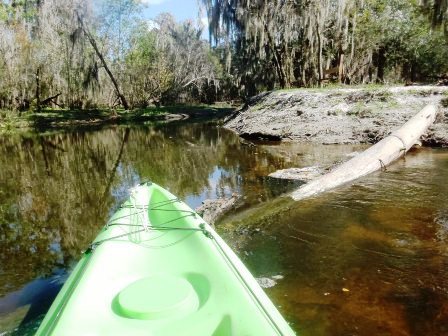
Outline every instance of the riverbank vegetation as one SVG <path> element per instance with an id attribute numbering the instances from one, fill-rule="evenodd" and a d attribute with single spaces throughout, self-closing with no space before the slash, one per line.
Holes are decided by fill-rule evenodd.
<path id="1" fill-rule="evenodd" d="M 111 110 L 105 109 L 55 109 L 45 108 L 38 111 L 32 111 L 20 112 L 9 110 L 0 110 L 0 135 L 5 134 L 10 135 L 20 133 L 22 134 L 33 130 L 40 133 L 64 130 L 87 129 L 99 129 L 107 126 L 124 124 L 129 125 L 175 121 L 190 119 L 196 121 L 216 122 L 217 120 L 221 120 L 235 109 L 226 103 L 209 105 L 205 104 L 185 105 L 180 104 L 160 106 L 150 106 L 143 108 L 134 108 L 131 110 L 125 110 L 121 108 Z"/>
<path id="2" fill-rule="evenodd" d="M 448 6 L 446 0 L 375 0 L 275 1 L 203 0 L 210 23 L 210 43 L 202 38 L 203 25 L 192 21 L 178 22 L 169 14 L 163 14 L 150 21 L 142 18 L 143 3 L 138 0 L 78 0 L 68 1 L 46 0 L 1 0 L 0 5 L 0 109 L 19 111 L 29 110 L 40 111 L 46 108 L 65 110 L 108 109 L 113 114 L 116 108 L 130 109 L 181 103 L 206 103 L 244 99 L 265 90 L 282 88 L 320 86 L 332 81 L 342 84 L 436 82 L 448 72 Z"/>
<path id="3" fill-rule="evenodd" d="M 210 21 L 211 33 L 215 43 L 227 57 L 227 67 L 233 75 L 238 88 L 247 95 L 253 95 L 261 90 L 302 86 L 318 86 L 331 79 L 344 84 L 374 83 L 433 82 L 441 75 L 448 71 L 448 45 L 447 12 L 448 2 L 444 0 L 424 1 L 394 0 L 361 0 L 288 1 L 276 0 L 272 1 L 206 0 Z"/>
<path id="4" fill-rule="evenodd" d="M 215 101 L 213 94 L 219 65 L 206 41 L 200 38 L 201 28 L 190 21 L 179 23 L 169 14 L 161 15 L 149 23 L 141 18 L 142 5 L 135 0 L 91 1 L 24 0 L 20 1 L 0 1 L 0 108 L 23 110 L 39 110 L 47 106 L 64 109 L 116 108 L 120 106 L 125 109 L 146 107 L 151 104 L 156 106 L 172 102 Z"/>

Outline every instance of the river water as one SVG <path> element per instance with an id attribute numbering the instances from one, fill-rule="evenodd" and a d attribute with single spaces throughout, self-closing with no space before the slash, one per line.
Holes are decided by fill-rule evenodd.
<path id="1" fill-rule="evenodd" d="M 375 173 L 352 184 L 308 200 L 293 202 L 282 194 L 297 187 L 298 183 L 272 179 L 266 175 L 278 169 L 319 164 L 324 168 L 345 159 L 347 155 L 365 147 L 348 145 L 331 146 L 252 144 L 242 142 L 232 133 L 213 124 L 191 124 L 181 123 L 139 127 L 115 127 L 96 131 L 0 137 L 0 335 L 32 335 L 79 256 L 120 203 L 127 198 L 130 187 L 144 180 L 151 180 L 165 187 L 195 208 L 205 199 L 229 196 L 235 191 L 243 196 L 243 205 L 217 225 L 217 229 L 241 257 L 256 277 L 270 279 L 266 292 L 295 330 L 302 335 L 448 335 L 448 149 L 423 149 L 410 153 L 383 172 Z"/>

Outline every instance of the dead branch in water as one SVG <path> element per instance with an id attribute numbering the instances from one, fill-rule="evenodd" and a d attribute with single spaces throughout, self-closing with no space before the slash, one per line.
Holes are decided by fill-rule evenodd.
<path id="1" fill-rule="evenodd" d="M 418 142 L 420 138 L 435 121 L 437 110 L 436 106 L 432 105 L 428 105 L 408 121 L 400 128 L 362 153 L 337 167 L 329 173 L 317 178 L 302 186 L 290 195 L 295 200 L 300 200 L 334 188 L 380 169 L 384 169 L 389 164 L 403 155 L 413 146 Z"/>

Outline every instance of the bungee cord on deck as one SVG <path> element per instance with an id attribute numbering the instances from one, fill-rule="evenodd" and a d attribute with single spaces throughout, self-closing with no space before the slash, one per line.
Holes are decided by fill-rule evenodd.
<path id="1" fill-rule="evenodd" d="M 112 237 L 94 242 L 88 247 L 84 253 L 88 253 L 93 252 L 95 248 L 105 242 L 118 240 L 127 237 L 131 238 L 132 235 L 148 232 L 163 232 L 160 235 L 150 238 L 145 239 L 145 241 L 151 241 L 160 238 L 169 231 L 187 231 L 191 233 L 182 237 L 172 243 L 159 246 L 153 246 L 145 244 L 141 241 L 138 241 L 139 244 L 148 248 L 163 248 L 175 245 L 188 237 L 194 232 L 199 231 L 203 233 L 208 238 L 213 239 L 212 234 L 206 229 L 204 224 L 200 224 L 197 228 L 165 226 L 190 216 L 194 217 L 198 216 L 195 211 L 179 209 L 165 209 L 164 206 L 170 205 L 182 201 L 177 198 L 167 200 L 153 203 L 152 206 L 136 204 L 133 192 L 136 190 L 131 191 L 131 205 L 121 205 L 119 209 L 132 209 L 129 213 L 114 219 L 106 224 L 105 230 L 113 226 L 117 226 L 123 230 L 123 234 L 116 235 Z M 184 213 L 184 215 L 153 225 L 149 218 L 149 211 L 175 212 Z M 137 220 L 128 222 L 121 222 L 120 220 L 133 217 L 134 215 Z M 125 230 L 124 227 L 132 228 L 128 231 Z M 128 240 L 133 242 L 133 239 Z M 132 229 L 134 228 L 141 228 L 139 229 Z"/>

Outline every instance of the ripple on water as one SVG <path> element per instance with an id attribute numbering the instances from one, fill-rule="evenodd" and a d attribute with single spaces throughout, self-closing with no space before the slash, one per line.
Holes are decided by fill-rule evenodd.
<path id="1" fill-rule="evenodd" d="M 441 151 L 424 150 L 421 156 L 414 154 L 383 172 L 378 172 L 349 185 L 316 197 L 289 205 L 286 213 L 279 210 L 277 216 L 270 211 L 269 224 L 265 229 L 265 235 L 276 238 L 276 248 L 267 248 L 263 237 L 251 237 L 251 241 L 245 244 L 253 251 L 245 260 L 255 272 L 261 271 L 259 262 L 268 256 L 269 264 L 283 267 L 285 279 L 267 292 L 273 294 L 287 316 L 301 335 L 369 335 L 376 334 L 399 335 L 444 335 L 448 333 L 448 261 L 447 255 L 448 225 L 447 219 L 448 189 L 446 182 L 448 175 L 445 158 L 437 155 Z M 253 215 L 246 224 L 259 226 L 265 217 L 260 215 L 260 223 Z"/>

